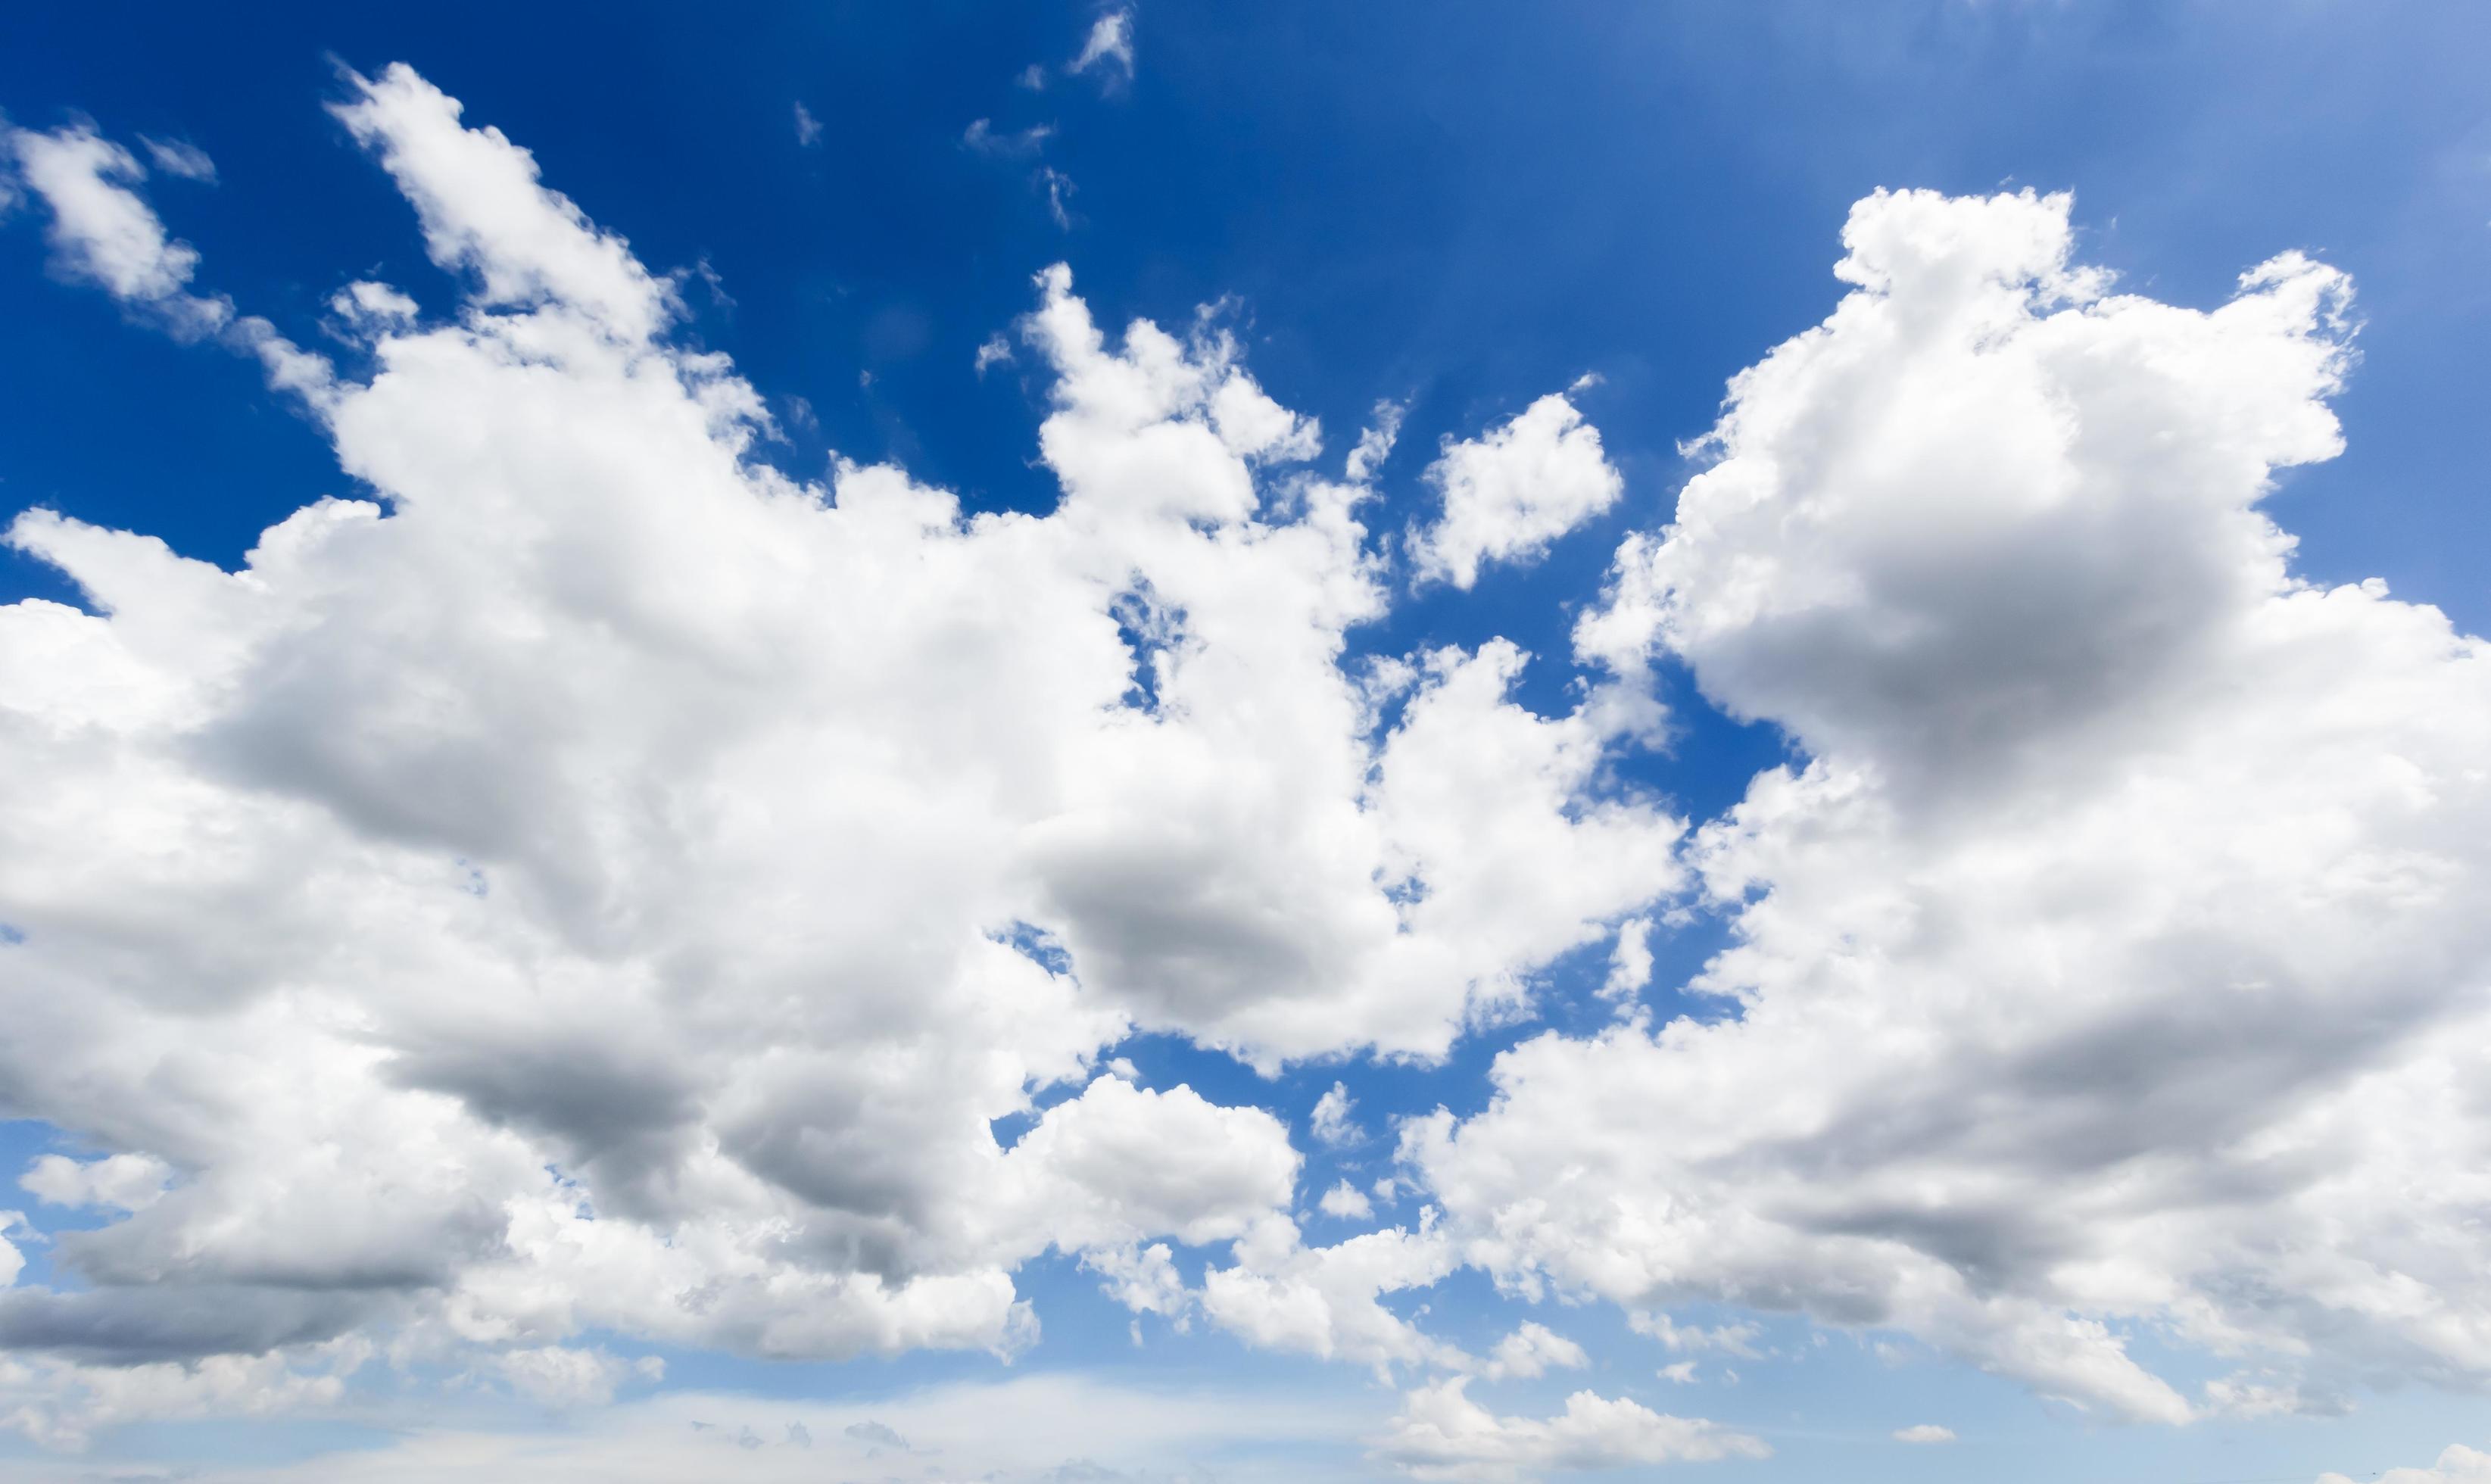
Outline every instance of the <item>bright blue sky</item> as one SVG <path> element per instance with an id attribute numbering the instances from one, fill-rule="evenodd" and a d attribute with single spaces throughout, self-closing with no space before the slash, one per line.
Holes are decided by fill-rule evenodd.
<path id="1" fill-rule="evenodd" d="M 28 131 L 89 118 L 110 138 L 187 140 L 216 160 L 213 185 L 155 175 L 146 199 L 204 259 L 199 280 L 307 346 L 341 283 L 375 278 L 444 306 L 454 280 L 426 260 L 405 201 L 321 104 L 342 96 L 337 71 L 404 62 L 535 156 L 543 176 L 656 272 L 686 269 L 684 343 L 728 355 L 788 433 L 760 456 L 807 480 L 833 456 L 895 463 L 978 510 L 1052 509 L 1056 480 L 1036 458 L 1049 377 L 1035 356 L 976 375 L 977 348 L 1032 307 L 1032 275 L 1062 260 L 1099 322 L 1179 325 L 1224 299 L 1254 379 L 1284 407 L 1321 419 L 1333 459 L 1382 398 L 1408 405 L 1399 452 L 1381 475 L 1385 531 L 1427 514 L 1426 461 L 1568 386 L 1626 482 L 1622 501 L 1470 592 L 1423 589 L 1351 641 L 1368 655 L 1508 636 L 1543 656 L 1516 694 L 1542 715 L 1570 707 L 1568 635 L 1625 534 L 1664 524 L 1732 375 L 1832 311 L 1845 214 L 1875 188 L 2073 190 L 2076 256 L 2164 304 L 2212 308 L 2245 268 L 2296 247 L 2352 275 L 2361 325 L 2340 416 L 2343 456 L 2287 473 L 2265 509 L 2301 540 L 2294 569 L 2324 586 L 2376 576 L 2475 633 L 2487 627 L 2491 258 L 2491 10 L 2456 3 L 2187 5 L 1935 1 L 1863 6 L 1140 6 L 1128 82 L 1061 74 L 1099 12 L 1090 6 L 743 7 L 723 16 L 651 7 L 270 7 L 252 16 L 110 5 L 19 9 L 0 18 L 0 112 Z M 2491 1439 L 2480 1400 L 2376 1369 L 2349 1416 L 2222 1417 L 2177 1429 L 2092 1417 L 1886 1327 L 1852 1333 L 1768 1314 L 1757 1361 L 1705 1357 L 1696 1385 L 1656 1382 L 1669 1354 L 1609 1304 L 1525 1306 L 1472 1268 L 1388 1303 L 1477 1353 L 1533 1316 L 1585 1346 L 1589 1367 L 1472 1387 L 1501 1414 L 1547 1415 L 1584 1386 L 1765 1438 L 1773 1457 L 1683 1466 L 1728 1480 L 2293 1480 L 2426 1462 L 2445 1442 Z M 0 228 L 0 517 L 46 507 L 231 568 L 267 526 L 322 495 L 358 493 L 312 419 L 273 393 L 249 360 L 166 335 L 55 270 L 37 209 L 22 201 Z M 1546 966 L 1539 1019 L 1463 1036 L 1441 1068 L 1330 1058 L 1269 1079 L 1172 1033 L 1119 1045 L 1148 1084 L 1304 1119 L 1339 1079 L 1374 1138 L 1334 1152 L 1308 1142 L 1301 1210 L 1340 1173 L 1386 1174 L 1391 1117 L 1483 1108 L 1492 1057 L 1542 1030 L 1596 1033 L 1609 948 L 1597 941 Z M 1256 1350 L 1208 1323 L 1132 1348 L 1128 1315 L 1066 1257 L 1018 1270 L 1046 1336 L 1010 1374 L 1063 1369 L 1134 1384 L 1313 1396 L 1360 1390 L 1378 1420 L 1396 1404 L 1360 1366 Z M 932 1351 L 847 1362 L 773 1362 L 612 1331 L 586 1340 L 667 1361 L 667 1387 L 743 1393 L 765 1424 L 773 1398 L 838 1402 L 1006 1374 L 984 1353 Z M 330 1414 L 138 1423 L 98 1434 L 87 1461 L 255 1465 L 389 1438 L 424 1374 L 381 1382 Z M 1779 732 L 1713 712 L 1671 658 L 1658 681 L 1679 731 L 1673 751 L 1622 754 L 1610 782 L 1659 790 L 1697 822 L 1716 816 L 1787 749 Z M 1655 1013 L 1719 1017 L 1719 1004 L 1675 992 L 1727 938 L 1714 915 L 1656 939 Z M 0 1171 L 48 1151 L 105 1152 L 28 1117 L 0 1126 Z M 79 599 L 51 566 L 0 552 L 0 598 Z M 491 1429 L 562 1425 L 487 1388 L 452 1388 L 457 1410 Z M 2190 1391 L 2230 1365 L 2176 1344 L 2152 1366 Z M 963 144 L 975 119 L 1003 135 L 1045 125 L 1043 150 L 1018 158 Z M 48 1479 L 59 1456 L 0 1433 L 0 1471 Z M 1327 1467 L 1362 1470 L 1357 1433 L 1308 1444 Z M 1960 1441 L 1916 1449 L 1887 1437 L 1908 1423 L 1944 1423 Z M 8 1197 L 47 1232 L 103 1221 Z M 1041 166 L 1070 182 L 1066 223 L 1051 216 Z M 33 1242 L 22 1283 L 68 1282 Z M 1694 1304 L 1679 1323 L 1737 1324 L 1741 1309 Z M 1224 1252 L 1180 1255 L 1188 1283 Z M 1353 1230 L 1315 1214 L 1309 1243 Z"/>

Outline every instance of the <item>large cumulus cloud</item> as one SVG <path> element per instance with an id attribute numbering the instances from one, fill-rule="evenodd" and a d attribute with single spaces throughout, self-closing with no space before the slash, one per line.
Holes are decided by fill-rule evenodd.
<path id="1" fill-rule="evenodd" d="M 1606 787 L 1604 760 L 1652 717 L 1631 700 L 1547 718 L 1506 698 L 1526 659 L 1511 645 L 1350 664 L 1346 634 L 1385 603 L 1364 484 L 1314 473 L 1320 431 L 1263 393 L 1217 333 L 1102 332 L 1060 267 L 1043 274 L 1021 334 L 1053 375 L 1040 450 L 1064 497 L 1046 516 L 974 514 L 895 468 L 840 463 L 826 485 L 793 481 L 751 455 L 772 431 L 760 398 L 722 359 L 679 345 L 675 287 L 538 178 L 532 157 L 405 68 L 347 79 L 336 115 L 413 203 L 429 255 L 466 285 L 455 313 L 427 316 L 390 284 L 341 289 L 333 320 L 369 372 L 350 376 L 264 325 L 231 343 L 263 358 L 369 496 L 323 500 L 268 530 L 236 572 L 44 509 L 22 514 L 8 539 L 73 578 L 88 607 L 28 599 L 0 612 L 0 1078 L 9 1116 L 47 1120 L 96 1152 L 29 1172 L 29 1191 L 116 1216 L 55 1239 L 54 1267 L 79 1281 L 0 1293 L 0 1346 L 69 1367 L 298 1353 L 370 1333 L 420 1358 L 486 1347 L 538 1357 L 583 1329 L 794 1357 L 943 1345 L 1014 1351 L 1035 1332 L 1011 1272 L 1050 1247 L 1116 1271 L 1284 1222 L 1301 1160 L 1271 1114 L 1100 1075 L 1101 1053 L 1137 1026 L 1181 1033 L 1261 1064 L 1359 1049 L 1432 1058 L 1479 1015 L 1510 1016 L 1539 968 L 1675 885 L 1678 820 Z M 10 136 L 65 266 L 159 317 L 200 268 L 139 197 L 136 159 L 83 128 Z"/>
<path id="2" fill-rule="evenodd" d="M 1705 1298 L 1910 1330 L 2052 1394 L 2125 1415 L 2175 1420 L 2228 1407 L 2325 1406 L 2362 1378 L 2491 1376 L 2491 1290 L 2480 1283 L 2487 1111 L 2479 1095 L 2491 973 L 2491 655 L 2433 608 L 2392 599 L 2378 583 L 2324 589 L 2290 575 L 2291 540 L 2256 509 L 2283 468 L 2332 456 L 2340 441 L 2327 403 L 2348 360 L 2345 277 L 2297 255 L 2263 264 L 2211 313 L 2123 295 L 2070 261 L 2066 197 L 1878 194 L 1853 211 L 1840 276 L 1856 287 L 1830 318 L 1741 375 L 1672 526 L 1624 543 L 1606 600 L 1578 626 L 1583 652 L 1624 671 L 1671 654 L 1721 707 L 1781 725 L 1808 756 L 1757 776 L 1741 803 L 1690 842 L 1703 900 L 1730 916 L 1736 941 L 1694 982 L 1734 1016 L 1526 1043 L 1500 1061 L 1490 1111 L 1411 1127 L 1407 1147 L 1477 1260 L 1507 1279 L 1654 1306 Z M 2194 1398 L 2133 1360 L 2125 1338 L 2141 1325 L 2240 1367 Z"/>

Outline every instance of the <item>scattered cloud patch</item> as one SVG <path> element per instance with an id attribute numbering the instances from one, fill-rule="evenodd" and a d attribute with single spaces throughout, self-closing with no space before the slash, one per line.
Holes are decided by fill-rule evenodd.
<path id="1" fill-rule="evenodd" d="M 1324 1193 L 1318 1204 L 1326 1214 L 1344 1220 L 1363 1220 L 1371 1218 L 1373 1211 L 1369 1198 L 1344 1178 Z"/>
<path id="2" fill-rule="evenodd" d="M 1733 1458 L 1765 1459 L 1772 1451 L 1762 1440 L 1705 1421 L 1656 1413 L 1631 1401 L 1580 1390 L 1568 1397 L 1564 1412 L 1547 1419 L 1495 1415 L 1464 1395 L 1465 1378 L 1455 1377 L 1407 1392 L 1390 1432 L 1376 1440 L 1371 1457 L 1417 1479 L 1495 1483 L 1548 1474 Z"/>
<path id="3" fill-rule="evenodd" d="M 1543 396 L 1511 421 L 1474 440 L 1448 440 L 1424 476 L 1441 497 L 1437 520 L 1411 533 L 1410 550 L 1419 579 L 1471 589 L 1484 562 L 1529 560 L 1543 552 L 1558 538 L 1614 504 L 1624 489 L 1623 476 L 1608 462 L 1598 433 L 1563 393 Z"/>
<path id="4" fill-rule="evenodd" d="M 1011 160 L 1024 160 L 1036 158 L 1055 131 L 1052 125 L 1040 124 L 1015 131 L 997 131 L 988 119 L 982 117 L 973 121 L 963 134 L 962 145 L 972 152 L 992 158 Z"/>
<path id="5" fill-rule="evenodd" d="M 204 184 L 215 184 L 217 172 L 213 160 L 200 148 L 186 141 L 164 140 L 142 136 L 141 141 L 156 170 L 161 173 Z"/>
<path id="6" fill-rule="evenodd" d="M 1135 73 L 1133 13 L 1128 8 L 1101 14 L 1094 22 L 1078 53 L 1069 67 L 1069 72 L 1075 74 L 1097 72 L 1107 83 L 1129 82 Z"/>

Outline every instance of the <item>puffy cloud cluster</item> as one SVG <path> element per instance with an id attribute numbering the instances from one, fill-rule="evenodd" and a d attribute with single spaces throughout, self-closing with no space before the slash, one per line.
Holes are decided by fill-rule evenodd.
<path id="1" fill-rule="evenodd" d="M 0 1089 L 93 1153 L 42 1159 L 23 1180 L 38 1200 L 118 1216 L 51 1237 L 50 1263 L 75 1283 L 0 1287 L 0 1350 L 28 1356 L 11 1387 L 182 1373 L 211 1357 L 333 1380 L 327 1348 L 373 1336 L 395 1360 L 453 1362 L 561 1406 L 598 1400 L 632 1378 L 624 1361 L 566 1342 L 586 1331 L 784 1357 L 1030 1343 L 1036 1324 L 1011 1274 L 1048 1249 L 1085 1257 L 1137 1308 L 1189 1309 L 1168 1244 L 1239 1243 L 1198 1300 L 1216 1318 L 1276 1343 L 1380 1363 L 1440 1351 L 1372 1299 L 1449 1270 L 1441 1237 L 1393 1232 L 1310 1251 L 1290 1222 L 1301 1158 L 1275 1116 L 1099 1072 L 1134 1027 L 1180 1033 L 1264 1065 L 1361 1049 L 1428 1059 L 1478 1019 L 1514 1014 L 1541 967 L 1679 885 L 1677 819 L 1608 786 L 1605 761 L 1656 718 L 1630 695 L 1544 717 L 1508 699 L 1526 657 L 1509 643 L 1352 663 L 1347 633 L 1383 612 L 1389 574 L 1359 515 L 1372 491 L 1307 472 L 1320 431 L 1263 393 L 1217 333 L 1103 332 L 1057 268 L 1020 334 L 1053 378 L 1040 451 L 1064 491 L 1050 514 L 974 514 L 895 468 L 838 463 L 827 486 L 791 480 L 752 454 L 775 430 L 726 361 L 677 344 L 675 285 L 539 179 L 532 157 L 403 67 L 346 81 L 335 115 L 413 203 L 430 257 L 467 286 L 454 316 L 373 281 L 339 290 L 331 325 L 370 367 L 359 380 L 264 329 L 244 337 L 373 498 L 321 500 L 268 530 L 236 572 L 44 509 L 21 514 L 7 538 L 75 580 L 87 608 L 30 598 L 0 612 Z M 152 314 L 177 300 L 239 324 L 138 193 L 135 158 L 88 130 L 8 136 L 66 268 Z"/>
<path id="2" fill-rule="evenodd" d="M 1475 440 L 1449 440 L 1425 476 L 1443 502 L 1436 521 L 1411 535 L 1411 552 L 1420 579 L 1447 582 L 1459 589 L 1474 588 L 1484 562 L 1524 560 L 1543 552 L 1555 539 L 1613 505 L 1623 492 L 1623 478 L 1607 460 L 1598 433 L 1564 394 L 1549 394 L 1539 399 L 1506 424 Z M 1368 452 L 1363 443 L 1353 456 L 1363 468 Z"/>
<path id="3" fill-rule="evenodd" d="M 1605 1398 L 1586 1390 L 1568 1396 L 1564 1412 L 1546 1420 L 1496 1415 L 1465 1396 L 1466 1378 L 1457 1377 L 1414 1389 L 1372 1455 L 1421 1480 L 1507 1482 L 1553 1473 L 1726 1459 L 1770 1457 L 1771 1450 L 1762 1440 L 1708 1422 L 1656 1413 L 1629 1400 Z"/>
<path id="4" fill-rule="evenodd" d="M 1359 655 L 1401 576 L 1468 588 L 1614 505 L 1622 481 L 1566 396 L 1442 451 L 1404 572 L 1368 526 L 1398 407 L 1326 479 L 1320 429 L 1264 393 L 1216 328 L 1102 330 L 1059 266 L 1017 331 L 1049 391 L 1039 453 L 1063 494 L 1044 515 L 974 513 L 896 468 L 839 462 L 820 485 L 774 470 L 764 402 L 724 359 L 684 347 L 675 284 L 540 180 L 532 158 L 406 69 L 348 79 L 337 118 L 394 178 L 465 301 L 444 316 L 391 284 L 351 282 L 331 303 L 356 376 L 190 287 L 201 264 L 139 197 L 137 159 L 87 128 L 6 134 L 17 185 L 48 211 L 57 264 L 158 322 L 257 357 L 375 498 L 324 500 L 273 526 L 236 572 L 41 509 L 8 532 L 87 597 L 0 608 L 0 1090 L 81 1145 L 20 1175 L 31 1203 L 106 1218 L 44 1237 L 56 1282 L 23 1282 L 25 1228 L 0 1228 L 0 1422 L 60 1443 L 127 1416 L 315 1405 L 368 1357 L 454 1366 L 556 1407 L 593 1405 L 647 1378 L 583 1335 L 804 1357 L 946 1345 L 1015 1353 L 1037 1335 L 1013 1271 L 1047 1251 L 1072 1256 L 1133 1311 L 1407 1377 L 1378 1460 L 1426 1478 L 1487 1478 L 1762 1453 L 1757 1440 L 1581 1391 L 1547 1420 L 1494 1413 L 1464 1391 L 1589 1358 L 1536 1323 L 1476 1358 L 1390 1302 L 1473 1265 L 1516 1295 L 1613 1300 L 1661 1351 L 1761 1356 L 1753 1324 L 1673 1320 L 1691 1303 L 1905 1331 L 2058 1398 L 2134 1419 L 2326 1409 L 2378 1378 L 2476 1385 L 2491 1375 L 2491 681 L 2483 644 L 2378 586 L 2310 587 L 2259 505 L 2283 469 L 2331 457 L 2351 325 L 2343 276 L 2287 254 L 2209 312 L 2125 296 L 2072 259 L 2066 197 L 1877 194 L 1853 212 L 1834 313 L 1741 375 L 1669 528 L 1629 536 L 1573 633 L 1580 700 L 1562 715 L 1513 702 L 1528 656 L 1512 643 Z M 1410 1222 L 1310 1247 L 1291 1211 L 1373 1220 L 1356 1183 L 1314 1194 L 1279 1118 L 1143 1081 L 1111 1053 L 1135 1029 L 1178 1034 L 1258 1066 L 1365 1053 L 1425 1062 L 1480 1024 L 1511 1024 L 1558 957 L 1605 948 L 1609 1029 L 1534 1037 L 1498 1058 L 1485 1110 L 1407 1120 L 1378 1197 L 1432 1200 Z M 1780 727 L 1796 753 L 1693 835 L 1611 766 L 1661 734 L 1663 660 L 1729 713 Z M 1656 1025 L 1636 1008 L 1661 935 L 1698 911 L 1725 917 L 1732 941 L 1689 985 L 1722 1013 Z M 2143 1328 L 2233 1373 L 2185 1392 L 2129 1353 Z M 1365 1141 L 1345 1077 L 1307 1130 L 1336 1163 Z"/>
<path id="5" fill-rule="evenodd" d="M 1526 1042 L 1499 1060 L 1489 1110 L 1406 1128 L 1404 1149 L 1444 1205 L 1451 1234 L 1505 1283 L 1659 1307 L 1695 1300 L 1802 1312 L 1825 1324 L 1902 1328 L 2051 1395 L 2122 1416 L 2178 1421 L 2280 1398 L 2322 1410 L 2368 1377 L 2476 1384 L 2491 1373 L 2491 1252 L 2476 1215 L 2491 1197 L 2491 1110 L 2480 1098 L 2491 1017 L 2491 655 L 2434 609 L 2389 598 L 2382 584 L 2315 588 L 2289 573 L 2290 539 L 2257 509 L 2282 469 L 2332 456 L 2349 326 L 2344 276 L 2294 254 L 2262 265 L 2210 313 L 2124 295 L 2071 262 L 2066 196 L 1953 200 L 1915 191 L 1862 200 L 1848 223 L 1840 307 L 1741 375 L 1670 528 L 1625 541 L 1606 598 L 1576 629 L 1582 654 L 1627 675 L 1661 654 L 1683 660 L 1716 705 L 1783 727 L 1807 759 L 1757 775 L 1743 801 L 1689 842 L 1702 902 L 1729 916 L 1734 940 L 1692 983 L 1729 1015 Z M 2242 1368 L 2192 1399 L 2129 1354 L 2138 1327 Z"/>

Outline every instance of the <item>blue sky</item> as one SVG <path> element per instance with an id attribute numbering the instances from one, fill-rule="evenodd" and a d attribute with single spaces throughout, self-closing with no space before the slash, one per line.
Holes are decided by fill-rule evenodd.
<path id="1" fill-rule="evenodd" d="M 14 867 L 0 873 L 0 1167 L 17 1268 L 0 1337 L 1 1476 L 430 1477 L 529 1458 L 601 1477 L 600 1447 L 834 1477 L 1644 1477 L 2210 1481 L 2362 1476 L 2491 1440 L 2473 1112 L 2455 1112 L 2486 977 L 2483 586 L 2491 15 L 2462 5 L 1943 3 L 1822 7 L 831 7 L 200 14 L 99 6 L 1 18 L 0 516 L 21 519 L 0 563 Z M 153 169 L 83 174 L 197 253 L 169 288 L 114 287 L 115 243 L 76 234 L 55 149 L 100 134 Z M 610 1302 L 519 1235 L 561 1190 L 649 1241 L 650 1302 Z M 391 512 L 230 584 L 80 532 L 132 531 L 231 573 L 276 524 L 329 496 Z M 787 486 L 867 520 L 875 466 L 958 498 L 952 523 L 823 536 L 762 511 Z M 1398 1227 L 1392 1284 L 1329 1289 L 1317 1254 Z M 862 1279 L 964 1286 L 862 1322 L 820 1294 Z M 583 217 L 476 186 L 517 147 Z M 1151 1304 L 1101 1286 L 1163 1241 L 1173 1272 Z M 1074 703 L 1104 668 L 1137 667 L 1109 725 Z M 1310 556 L 1329 500 L 1355 487 L 1352 546 Z M 1535 656 L 1498 684 L 1463 689 L 1502 639 Z M 1364 479 L 1341 460 L 1381 418 L 1399 435 Z M 1534 1368 L 1498 1348 L 1530 1324 L 1560 1337 Z M 415 309 L 340 307 L 352 283 L 394 285 Z M 1117 336 L 1137 319 L 1174 335 L 1167 364 Z M 234 1313 L 308 1316 L 276 1345 Z M 706 1307 L 750 1281 L 758 1319 Z"/>

